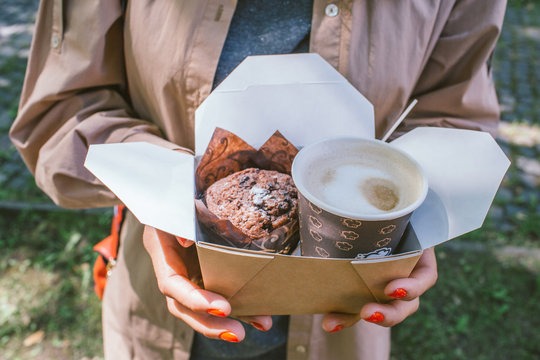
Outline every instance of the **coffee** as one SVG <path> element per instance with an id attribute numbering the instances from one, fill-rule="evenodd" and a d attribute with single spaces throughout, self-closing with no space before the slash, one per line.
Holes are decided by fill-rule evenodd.
<path id="1" fill-rule="evenodd" d="M 391 180 L 380 178 L 370 178 L 363 181 L 359 186 L 361 188 L 363 196 L 367 199 L 370 204 L 383 211 L 389 211 L 394 209 L 399 202 L 399 192 L 397 187 Z"/>
<path id="2" fill-rule="evenodd" d="M 348 213 L 363 214 L 381 214 L 402 209 L 413 203 L 419 195 L 421 188 L 421 178 L 411 169 L 409 165 L 397 156 L 386 151 L 374 147 L 368 143 L 361 150 L 356 145 L 348 151 L 342 151 L 338 154 L 333 152 L 323 154 L 310 166 L 306 167 L 307 173 L 302 177 L 306 190 L 313 196 L 325 204 Z"/>
<path id="3" fill-rule="evenodd" d="M 302 255 L 306 256 L 362 259 L 389 255 L 397 246 L 407 226 L 411 214 L 423 201 L 427 193 L 427 182 L 419 165 L 405 153 L 381 141 L 346 137 L 322 140 L 304 147 L 295 157 L 292 168 L 292 177 L 298 189 L 299 203 L 299 219 Z"/>

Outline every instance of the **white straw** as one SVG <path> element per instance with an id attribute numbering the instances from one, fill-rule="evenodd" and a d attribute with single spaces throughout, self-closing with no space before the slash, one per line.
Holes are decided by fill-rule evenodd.
<path id="1" fill-rule="evenodd" d="M 386 133 L 382 139 L 385 142 L 401 123 L 416 104 L 419 101 L 415 98 L 408 106 L 393 125 L 390 130 Z"/>

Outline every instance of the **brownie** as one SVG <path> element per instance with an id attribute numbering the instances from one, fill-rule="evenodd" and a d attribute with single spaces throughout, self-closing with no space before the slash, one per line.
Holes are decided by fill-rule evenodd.
<path id="1" fill-rule="evenodd" d="M 212 184 L 206 191 L 205 198 L 208 210 L 221 219 L 227 219 L 244 234 L 251 238 L 256 239 L 268 235 L 275 229 L 297 217 L 297 191 L 292 180 L 291 176 L 275 171 L 250 168 L 232 174 Z"/>

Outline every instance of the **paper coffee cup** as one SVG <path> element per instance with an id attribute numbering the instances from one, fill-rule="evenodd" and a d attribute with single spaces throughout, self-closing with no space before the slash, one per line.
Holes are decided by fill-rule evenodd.
<path id="1" fill-rule="evenodd" d="M 338 258 L 364 258 L 390 255 L 397 246 L 406 228 L 413 211 L 421 205 L 427 195 L 428 185 L 422 169 L 419 164 L 406 153 L 383 141 L 351 137 L 336 137 L 322 140 L 304 147 L 296 156 L 292 166 L 292 176 L 299 193 L 299 215 L 301 250 L 303 256 Z"/>

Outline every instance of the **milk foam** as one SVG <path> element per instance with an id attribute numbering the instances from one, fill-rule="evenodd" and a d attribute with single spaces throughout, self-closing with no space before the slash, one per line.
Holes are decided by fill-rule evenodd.
<path id="1" fill-rule="evenodd" d="M 315 147 L 308 147 L 300 151 L 293 165 L 293 178 L 299 189 L 308 199 L 316 205 L 332 213 L 348 217 L 374 216 L 376 217 L 400 211 L 415 203 L 421 194 L 424 184 L 423 178 L 416 165 L 400 152 L 392 149 L 388 145 L 351 138 L 345 138 L 322 142 Z"/>
<path id="2" fill-rule="evenodd" d="M 380 178 L 393 182 L 392 178 L 388 173 L 376 168 L 357 163 L 343 163 L 336 165 L 322 167 L 314 171 L 310 188 L 314 195 L 324 202 L 332 206 L 349 212 L 360 213 L 378 214 L 387 212 L 372 205 L 364 195 L 362 189 L 361 185 L 371 178 Z"/>

